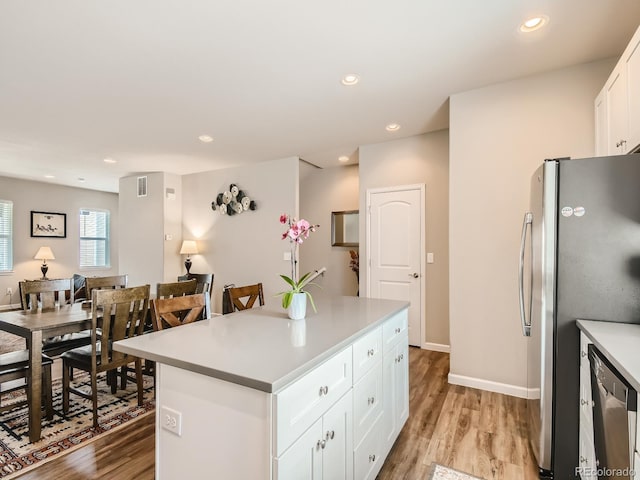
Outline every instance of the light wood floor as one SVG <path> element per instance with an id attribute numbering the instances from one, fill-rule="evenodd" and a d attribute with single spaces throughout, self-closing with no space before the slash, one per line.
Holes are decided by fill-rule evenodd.
<path id="1" fill-rule="evenodd" d="M 524 400 L 498 394 L 448 384 L 449 358 L 448 354 L 410 348 L 410 417 L 379 474 L 378 480 L 424 480 L 428 478 L 429 465 L 434 462 L 473 474 L 487 480 L 537 480 L 536 469 L 526 435 Z M 93 443 L 52 461 L 21 476 L 21 480 L 50 479 L 79 480 L 100 479 L 129 480 L 152 480 L 154 476 L 154 416 L 148 416 L 117 432 L 105 435 Z"/>

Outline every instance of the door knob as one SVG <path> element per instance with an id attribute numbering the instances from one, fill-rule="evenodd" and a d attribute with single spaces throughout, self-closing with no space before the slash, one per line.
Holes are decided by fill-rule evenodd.
<path id="1" fill-rule="evenodd" d="M 420 275 L 416 272 L 413 273 L 408 275 L 411 277 L 415 278 L 419 278 Z"/>

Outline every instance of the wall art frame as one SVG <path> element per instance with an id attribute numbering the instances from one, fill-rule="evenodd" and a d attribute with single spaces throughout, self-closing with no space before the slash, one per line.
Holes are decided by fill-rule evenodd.
<path id="1" fill-rule="evenodd" d="M 31 211 L 31 237 L 66 238 L 66 213 Z"/>

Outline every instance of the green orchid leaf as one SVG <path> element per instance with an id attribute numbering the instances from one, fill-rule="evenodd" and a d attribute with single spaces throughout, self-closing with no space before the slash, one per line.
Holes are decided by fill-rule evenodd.
<path id="1" fill-rule="evenodd" d="M 304 292 L 307 296 L 309 299 L 311 304 L 314 311 L 315 312 L 317 313 L 317 310 L 311 294 L 308 292 Z"/>

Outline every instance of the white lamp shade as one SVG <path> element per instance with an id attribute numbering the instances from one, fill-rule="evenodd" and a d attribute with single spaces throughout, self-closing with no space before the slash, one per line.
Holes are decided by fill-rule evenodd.
<path id="1" fill-rule="evenodd" d="M 181 247 L 180 254 L 184 254 L 188 255 L 193 254 L 197 254 L 198 252 L 196 241 L 192 240 L 184 240 Z"/>
<path id="2" fill-rule="evenodd" d="M 34 259 L 39 260 L 51 260 L 55 259 L 55 257 L 50 247 L 46 246 L 42 247 L 40 247 L 38 251 L 34 257 Z"/>

